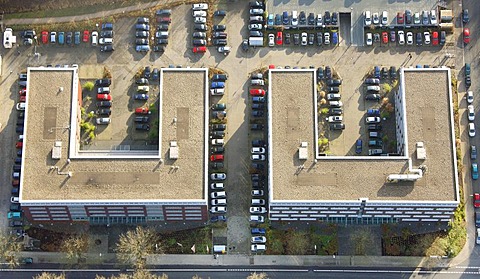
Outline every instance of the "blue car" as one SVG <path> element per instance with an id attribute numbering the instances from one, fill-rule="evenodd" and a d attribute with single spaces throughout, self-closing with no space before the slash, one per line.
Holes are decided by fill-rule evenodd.
<path id="1" fill-rule="evenodd" d="M 338 43 L 338 33 L 336 32 L 332 32 L 332 43 L 333 45 L 337 45 Z"/>
<path id="2" fill-rule="evenodd" d="M 380 78 L 380 68 L 379 66 L 375 66 L 374 69 L 374 78 Z"/>
<path id="3" fill-rule="evenodd" d="M 269 26 L 269 28 L 272 28 L 274 24 L 274 16 L 273 14 L 269 14 L 267 20 L 267 26 Z"/>
<path id="4" fill-rule="evenodd" d="M 370 116 L 380 116 L 380 110 L 378 109 L 368 109 L 367 111 L 367 115 Z"/>
<path id="5" fill-rule="evenodd" d="M 362 151 L 363 143 L 361 139 L 358 139 L 356 142 L 356 148 L 355 150 L 356 154 L 360 154 Z"/>
<path id="6" fill-rule="evenodd" d="M 63 32 L 59 32 L 58 35 L 58 43 L 62 45 L 65 43 L 65 33 Z"/>
<path id="7" fill-rule="evenodd" d="M 478 167 L 477 163 L 472 163 L 472 178 L 473 180 L 477 180 L 479 176 L 478 171 Z"/>
<path id="8" fill-rule="evenodd" d="M 135 100 L 148 100 L 148 95 L 146 94 L 135 94 L 134 97 Z"/>
<path id="9" fill-rule="evenodd" d="M 284 11 L 283 14 L 283 25 L 289 25 L 290 23 L 290 19 L 287 11 Z"/>
<path id="10" fill-rule="evenodd" d="M 211 85 L 211 89 L 222 88 L 226 87 L 225 86 L 225 82 L 212 82 Z"/>
<path id="11" fill-rule="evenodd" d="M 264 235 L 266 232 L 267 231 L 263 228 L 252 228 L 251 230 L 251 234 L 259 234 Z"/>

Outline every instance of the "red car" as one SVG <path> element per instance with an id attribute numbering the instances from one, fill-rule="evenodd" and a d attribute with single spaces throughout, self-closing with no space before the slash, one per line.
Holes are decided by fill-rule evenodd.
<path id="1" fill-rule="evenodd" d="M 480 207 L 480 194 L 478 193 L 474 193 L 474 197 L 473 202 L 474 207 L 476 208 Z"/>
<path id="2" fill-rule="evenodd" d="M 22 96 L 20 96 L 19 101 L 22 102 L 26 102 L 26 96 L 24 95 Z"/>
<path id="3" fill-rule="evenodd" d="M 397 14 L 397 24 L 403 24 L 404 22 L 404 17 L 403 13 L 399 12 Z"/>
<path id="4" fill-rule="evenodd" d="M 207 49 L 206 46 L 197 46 L 199 47 L 195 47 L 192 49 L 193 53 L 205 53 Z"/>
<path id="5" fill-rule="evenodd" d="M 265 91 L 262 89 L 251 89 L 250 91 L 250 95 L 253 96 L 265 96 Z"/>
<path id="6" fill-rule="evenodd" d="M 224 156 L 220 154 L 216 155 L 211 155 L 210 157 L 210 161 L 213 162 L 218 161 L 222 161 L 224 160 Z"/>
<path id="7" fill-rule="evenodd" d="M 110 94 L 97 94 L 97 100 L 110 101 L 111 101 L 112 98 Z"/>
<path id="8" fill-rule="evenodd" d="M 466 44 L 470 43 L 470 32 L 469 28 L 464 28 L 463 31 L 463 38 L 464 44 Z"/>
<path id="9" fill-rule="evenodd" d="M 17 149 L 21 149 L 23 145 L 23 142 L 20 142 L 20 141 L 16 143 L 16 147 Z"/>
<path id="10" fill-rule="evenodd" d="M 280 32 L 277 32 L 276 40 L 276 44 L 279 45 L 283 45 L 283 33 L 279 31 Z"/>
<path id="11" fill-rule="evenodd" d="M 437 45 L 439 44 L 438 33 L 439 32 L 435 31 L 432 34 L 432 45 Z"/>
<path id="12" fill-rule="evenodd" d="M 144 107 L 140 107 L 135 109 L 135 114 L 150 114 L 150 112 L 148 108 Z"/>
<path id="13" fill-rule="evenodd" d="M 27 92 L 25 88 L 24 88 L 20 90 L 19 93 L 20 96 L 25 96 Z"/>
<path id="14" fill-rule="evenodd" d="M 20 183 L 21 182 L 17 179 L 13 179 L 15 180 L 12 180 L 12 186 L 14 187 L 18 187 Z"/>
<path id="15" fill-rule="evenodd" d="M 83 42 L 87 42 L 85 43 L 89 42 L 89 39 L 90 35 L 88 30 L 84 30 L 83 33 Z"/>
<path id="16" fill-rule="evenodd" d="M 388 42 L 388 33 L 386 32 L 382 32 L 382 42 L 385 44 L 389 43 Z"/>
<path id="17" fill-rule="evenodd" d="M 171 23 L 171 18 L 167 17 L 157 17 L 157 22 L 160 23 Z"/>
<path id="18" fill-rule="evenodd" d="M 41 39 L 43 44 L 47 44 L 48 42 L 48 31 L 42 31 L 41 34 Z"/>

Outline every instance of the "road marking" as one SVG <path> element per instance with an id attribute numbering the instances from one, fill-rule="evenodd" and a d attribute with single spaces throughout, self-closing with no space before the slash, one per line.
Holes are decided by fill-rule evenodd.
<path id="1" fill-rule="evenodd" d="M 417 274 L 480 274 L 480 272 L 473 272 L 451 271 L 446 270 L 442 271 L 430 271 L 422 270 L 418 271 L 412 270 L 363 270 L 312 270 L 315 272 L 333 272 L 354 273 L 395 273 L 406 274 L 410 274 L 414 272 Z"/>
<path id="2" fill-rule="evenodd" d="M 309 270 L 305 269 L 251 269 L 253 268 L 245 269 L 230 269 L 226 268 L 220 269 L 188 269 L 182 268 L 184 269 L 147 269 L 148 271 L 159 272 L 183 272 L 187 270 L 189 271 L 200 272 L 309 272 Z M 134 271 L 134 269 L 128 269 L 125 271 Z"/>
<path id="3" fill-rule="evenodd" d="M 10 269 L 0 269 L 0 272 L 119 272 L 122 270 L 118 269 L 85 269 L 81 270 L 77 269 L 23 269 L 14 268 Z"/>

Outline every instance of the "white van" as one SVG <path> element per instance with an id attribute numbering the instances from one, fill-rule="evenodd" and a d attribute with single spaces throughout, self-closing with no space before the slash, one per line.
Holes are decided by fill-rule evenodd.
<path id="1" fill-rule="evenodd" d="M 251 247 L 251 252 L 261 252 L 266 250 L 266 245 L 262 244 L 252 244 Z"/>
<path id="2" fill-rule="evenodd" d="M 365 21 L 364 21 L 365 26 L 370 26 L 372 23 L 371 12 L 369 11 L 365 11 L 364 14 Z"/>
<path id="3" fill-rule="evenodd" d="M 213 253 L 220 254 L 225 254 L 226 252 L 226 245 L 214 245 L 213 248 Z"/>
<path id="4" fill-rule="evenodd" d="M 100 45 L 109 44 L 113 44 L 113 38 L 101 38 L 99 39 L 99 43 Z"/>
<path id="5" fill-rule="evenodd" d="M 262 79 L 252 79 L 251 81 L 251 85 L 255 85 L 264 86 L 264 80 Z"/>
<path id="6" fill-rule="evenodd" d="M 252 199 L 251 202 L 252 206 L 265 205 L 265 200 L 263 199 Z"/>

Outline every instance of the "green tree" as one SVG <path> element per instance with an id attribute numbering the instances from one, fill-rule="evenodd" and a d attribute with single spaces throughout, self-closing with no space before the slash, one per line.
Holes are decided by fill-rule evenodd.
<path id="1" fill-rule="evenodd" d="M 22 249 L 22 243 L 17 241 L 18 240 L 14 237 L 9 235 L 0 235 L 0 259 L 4 261 L 11 267 L 13 267 L 18 266 L 19 262 L 19 260 L 17 256 L 17 252 L 20 252 Z"/>
<path id="2" fill-rule="evenodd" d="M 387 93 L 391 92 L 392 88 L 392 86 L 390 84 L 386 83 L 383 84 L 383 89 L 385 93 Z"/>
<path id="3" fill-rule="evenodd" d="M 121 235 L 116 247 L 118 259 L 125 263 L 133 264 L 137 269 L 141 269 L 145 267 L 146 263 L 146 257 L 150 254 L 154 252 L 155 248 L 155 244 L 159 242 L 156 232 L 151 229 L 144 228 L 139 226 L 135 230 L 131 230 Z"/>
<path id="4" fill-rule="evenodd" d="M 94 84 L 93 82 L 86 82 L 83 87 L 83 89 L 90 91 L 92 91 L 93 90 L 95 85 Z"/>
<path id="5" fill-rule="evenodd" d="M 61 250 L 67 254 L 67 258 L 78 261 L 79 259 L 83 258 L 85 252 L 86 253 L 87 252 L 89 245 L 89 239 L 87 235 L 83 234 L 81 235 L 73 235 L 66 239 L 65 239 L 63 243 L 62 242 Z"/>
<path id="6" fill-rule="evenodd" d="M 247 275 L 246 279 L 268 279 L 267 274 L 265 273 L 258 273 L 255 272 L 251 273 L 248 277 Z"/>
<path id="7" fill-rule="evenodd" d="M 159 275 L 153 274 L 146 270 L 142 269 L 138 269 L 133 272 L 133 274 L 120 274 L 117 276 L 113 275 L 110 277 L 106 277 L 98 275 L 96 275 L 95 279 L 168 279 L 168 276 L 165 274 Z"/>

